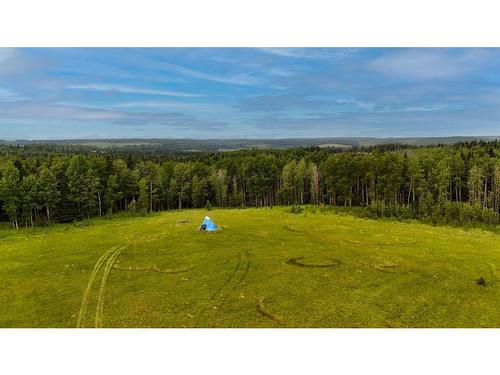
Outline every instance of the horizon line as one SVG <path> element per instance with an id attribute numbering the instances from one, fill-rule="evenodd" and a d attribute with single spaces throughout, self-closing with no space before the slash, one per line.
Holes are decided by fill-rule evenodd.
<path id="1" fill-rule="evenodd" d="M 356 136 L 336 136 L 314 137 L 294 137 L 272 138 L 242 138 L 238 137 L 232 138 L 167 138 L 163 137 L 153 138 L 138 138 L 134 137 L 114 138 L 88 138 L 84 137 L 80 138 L 58 138 L 36 139 L 18 139 L 0 138 L 0 142 L 32 142 L 55 141 L 99 141 L 122 140 L 179 140 L 202 141 L 224 141 L 239 140 L 244 141 L 273 140 L 311 140 L 334 139 L 406 139 L 425 138 L 429 139 L 442 138 L 500 138 L 500 134 L 496 135 L 458 135 L 436 136 Z"/>

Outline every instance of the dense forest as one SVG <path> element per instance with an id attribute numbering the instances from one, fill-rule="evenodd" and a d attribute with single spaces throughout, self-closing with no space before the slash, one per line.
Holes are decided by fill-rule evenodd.
<path id="1" fill-rule="evenodd" d="M 373 216 L 389 216 L 403 218 L 422 218 L 440 222 L 483 222 L 494 224 L 499 223 L 500 203 L 500 141 L 485 142 L 481 141 L 429 147 L 404 146 L 395 144 L 345 150 L 312 147 L 281 150 L 245 150 L 230 152 L 196 153 L 155 153 L 127 152 L 110 149 L 105 151 L 82 147 L 46 145 L 14 146 L 0 146 L 0 221 L 11 221 L 13 229 L 22 226 L 49 225 L 54 222 L 66 222 L 124 211 L 134 213 L 213 206 L 222 207 L 237 207 L 310 204 L 332 206 L 364 207 Z"/>

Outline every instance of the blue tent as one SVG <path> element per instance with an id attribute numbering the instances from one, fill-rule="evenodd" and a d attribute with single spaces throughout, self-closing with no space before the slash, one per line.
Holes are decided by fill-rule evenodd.
<path id="1" fill-rule="evenodd" d="M 206 216 L 201 225 L 200 228 L 201 231 L 210 231 L 210 232 L 219 230 L 219 227 L 207 216 Z"/>

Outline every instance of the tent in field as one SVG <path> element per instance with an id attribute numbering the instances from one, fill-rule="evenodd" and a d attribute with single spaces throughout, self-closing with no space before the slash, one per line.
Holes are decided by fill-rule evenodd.
<path id="1" fill-rule="evenodd" d="M 219 228 L 207 215 L 200 226 L 200 231 L 210 231 L 208 232 L 218 231 L 219 229 Z"/>

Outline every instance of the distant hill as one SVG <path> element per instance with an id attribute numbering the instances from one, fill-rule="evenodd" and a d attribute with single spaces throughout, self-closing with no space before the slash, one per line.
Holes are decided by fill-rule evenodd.
<path id="1" fill-rule="evenodd" d="M 396 143 L 420 146 L 424 145 L 447 144 L 477 140 L 491 141 L 496 139 L 500 140 L 500 136 L 455 136 L 451 137 L 423 137 L 401 138 L 357 138 L 353 137 L 337 138 L 294 138 L 272 139 L 209 139 L 205 140 L 185 139 L 83 139 L 61 140 L 22 140 L 10 141 L 0 140 L 0 144 L 14 145 L 47 144 L 87 146 L 98 149 L 113 148 L 155 151 L 184 151 L 191 152 L 214 151 L 228 151 L 255 148 L 283 148 L 317 146 L 325 148 L 351 148 L 357 146 L 371 146 L 383 144 Z"/>

